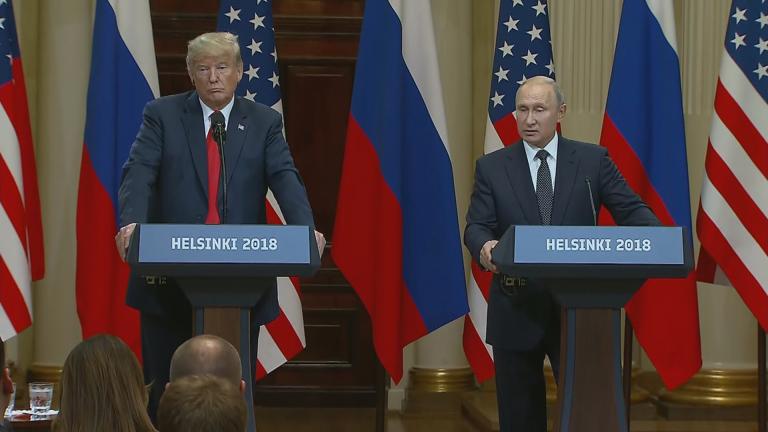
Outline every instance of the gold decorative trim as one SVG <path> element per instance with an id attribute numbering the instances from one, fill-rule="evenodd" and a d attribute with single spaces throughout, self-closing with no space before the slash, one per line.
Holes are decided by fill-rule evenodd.
<path id="1" fill-rule="evenodd" d="M 643 388 L 638 384 L 639 378 L 641 371 L 639 367 L 632 365 L 631 382 L 631 394 L 630 398 L 631 404 L 635 404 L 645 402 L 649 400 L 651 395 L 647 390 Z"/>
<path id="2" fill-rule="evenodd" d="M 557 402 L 558 390 L 551 365 L 547 364 L 544 368 L 544 372 L 546 387 L 546 402 L 549 404 L 553 404 Z"/>
<path id="3" fill-rule="evenodd" d="M 27 375 L 27 382 L 50 382 L 54 384 L 54 392 L 53 396 L 52 409 L 58 409 L 61 395 L 60 384 L 62 372 L 62 367 L 59 366 L 33 364 L 28 368 Z M 24 401 L 28 404 L 28 395 L 26 389 L 24 389 L 23 393 L 25 397 Z"/>
<path id="4" fill-rule="evenodd" d="M 434 369 L 428 368 L 413 367 L 410 371 L 410 389 L 416 391 L 441 393 L 471 391 L 477 388 L 475 383 L 474 376 L 470 368 L 459 368 L 455 369 L 437 368 Z"/>
<path id="5" fill-rule="evenodd" d="M 753 406 L 757 404 L 757 370 L 741 370 L 703 369 L 686 383 L 673 391 L 661 390 L 659 397 L 661 401 L 692 405 L 723 406 L 727 407 L 738 406 Z"/>

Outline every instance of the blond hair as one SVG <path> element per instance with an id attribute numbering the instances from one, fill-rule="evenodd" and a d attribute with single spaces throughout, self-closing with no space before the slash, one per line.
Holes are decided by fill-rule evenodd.
<path id="1" fill-rule="evenodd" d="M 245 401 L 237 387 L 222 378 L 210 375 L 193 375 L 180 378 L 170 383 L 163 394 L 159 404 L 158 413 L 158 426 L 164 432 L 185 432 L 189 431 L 206 432 L 242 432 L 246 429 L 247 415 L 247 409 Z"/>
<path id="2" fill-rule="evenodd" d="M 65 361 L 62 373 L 61 385 L 62 393 L 60 411 L 52 427 L 52 432 L 86 432 L 99 431 L 122 432 L 156 432 L 147 414 L 148 392 L 144 383 L 142 370 L 136 358 L 126 344 L 116 337 L 109 335 L 97 335 L 78 344 L 70 353 Z"/>
<path id="3" fill-rule="evenodd" d="M 238 67 L 242 67 L 242 59 L 237 35 L 227 32 L 211 32 L 202 34 L 189 41 L 188 44 L 186 60 L 187 70 L 191 72 L 193 68 L 194 61 L 204 56 L 208 56 L 231 55 Z"/>

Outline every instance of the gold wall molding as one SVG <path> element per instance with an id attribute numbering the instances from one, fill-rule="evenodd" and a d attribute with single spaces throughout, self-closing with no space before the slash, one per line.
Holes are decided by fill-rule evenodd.
<path id="1" fill-rule="evenodd" d="M 429 368 L 413 367 L 410 371 L 410 390 L 414 391 L 425 392 L 442 393 L 472 391 L 477 388 L 472 371 L 469 367 L 452 369 L 440 368 Z"/>
<path id="2" fill-rule="evenodd" d="M 684 385 L 673 391 L 661 390 L 659 394 L 659 401 L 690 405 L 701 405 L 727 407 L 757 405 L 757 370 L 736 370 L 710 369 L 702 370 Z"/>

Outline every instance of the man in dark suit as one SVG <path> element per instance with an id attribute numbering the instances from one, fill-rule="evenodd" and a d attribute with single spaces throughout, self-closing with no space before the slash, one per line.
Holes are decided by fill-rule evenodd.
<path id="1" fill-rule="evenodd" d="M 495 365 L 500 428 L 502 432 L 546 432 L 546 399 L 543 366 L 544 355 L 548 356 L 557 377 L 559 370 L 560 326 L 560 307 L 549 291 L 522 275 L 501 275 L 494 264 L 491 252 L 502 235 L 512 225 L 593 225 L 597 222 L 592 208 L 606 207 L 619 225 L 659 225 L 659 220 L 630 188 L 603 147 L 569 140 L 556 134 L 557 123 L 565 116 L 566 104 L 557 83 L 548 77 L 532 77 L 519 87 L 516 97 L 516 121 L 522 141 L 484 156 L 477 161 L 474 186 L 463 240 L 471 254 L 485 269 L 494 273 L 488 303 L 486 342 L 492 345 Z"/>
<path id="2" fill-rule="evenodd" d="M 237 37 L 229 33 L 205 33 L 188 42 L 187 72 L 196 90 L 160 98 L 146 105 L 142 124 L 124 167 L 119 194 L 121 228 L 116 236 L 117 247 L 123 259 L 136 223 L 201 223 L 266 224 L 265 196 L 268 188 L 273 192 L 288 224 L 315 226 L 305 189 L 283 136 L 281 116 L 271 108 L 233 95 L 244 71 Z M 173 281 L 162 278 L 142 278 L 132 275 L 127 292 L 127 303 L 140 311 L 145 379 L 152 384 L 149 410 L 153 420 L 163 388 L 168 381 L 170 359 L 175 349 L 192 335 L 192 312 L 188 301 Z M 266 292 L 252 312 L 253 347 L 257 346 L 258 326 L 275 318 L 279 311 L 276 286 Z M 221 180 L 218 147 L 211 134 L 213 119 L 223 115 L 227 136 L 224 153 L 227 169 L 227 207 L 223 208 L 222 195 L 225 182 Z M 324 236 L 314 231 L 321 254 L 325 243 Z"/>

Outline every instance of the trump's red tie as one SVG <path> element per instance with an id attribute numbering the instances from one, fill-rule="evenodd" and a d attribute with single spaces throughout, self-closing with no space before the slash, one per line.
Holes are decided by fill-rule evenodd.
<path id="1" fill-rule="evenodd" d="M 217 144 L 213 137 L 213 125 L 211 124 L 206 139 L 208 166 L 208 212 L 205 221 L 206 224 L 220 224 L 220 217 L 218 209 L 218 194 L 220 175 L 220 156 Z"/>

